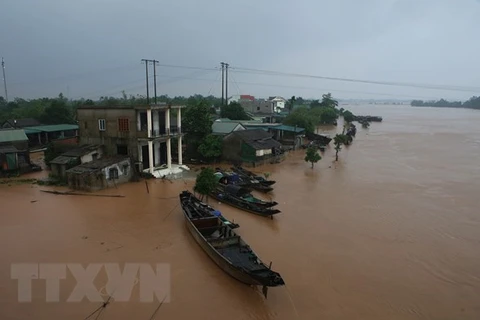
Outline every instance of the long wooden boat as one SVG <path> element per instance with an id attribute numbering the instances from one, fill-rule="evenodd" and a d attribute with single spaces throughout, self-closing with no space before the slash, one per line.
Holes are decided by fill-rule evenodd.
<path id="1" fill-rule="evenodd" d="M 231 167 L 231 170 L 236 173 L 242 176 L 247 177 L 251 179 L 257 180 L 260 183 L 264 185 L 270 186 L 276 183 L 276 181 L 272 180 L 268 180 L 263 177 L 260 176 L 239 166 L 234 166 L 236 167 Z"/>
<path id="2" fill-rule="evenodd" d="M 191 201 L 191 192 L 185 191 L 180 194 L 180 201 L 186 222 L 187 228 L 195 240 L 217 265 L 223 270 L 231 276 L 241 282 L 249 285 L 262 286 L 265 297 L 267 297 L 268 287 L 274 287 L 286 285 L 280 274 L 271 270 L 271 262 L 269 266 L 265 265 L 245 242 L 227 225 L 217 217 L 212 216 L 208 217 L 198 216 L 197 211 Z"/>
<path id="3" fill-rule="evenodd" d="M 216 174 L 218 178 L 219 183 L 233 185 L 241 186 L 241 187 L 259 191 L 261 192 L 268 193 L 274 189 L 268 185 L 263 184 L 256 180 L 248 177 L 242 176 L 240 174 L 233 172 L 227 172 L 218 168 L 216 170 Z"/>
<path id="4" fill-rule="evenodd" d="M 277 202 L 273 201 L 268 202 L 254 197 L 249 191 L 250 190 L 234 185 L 224 185 L 218 184 L 214 191 L 210 192 L 210 196 L 220 201 L 242 210 L 262 216 L 267 217 L 273 218 L 273 215 L 280 213 L 281 211 L 277 209 L 270 208 L 278 204 Z"/>
<path id="5" fill-rule="evenodd" d="M 193 209 L 195 209 L 195 216 L 202 217 L 217 217 L 226 225 L 233 229 L 238 228 L 239 224 L 230 221 L 222 215 L 222 213 L 203 202 L 188 191 L 183 192 L 185 198 L 189 200 Z"/>

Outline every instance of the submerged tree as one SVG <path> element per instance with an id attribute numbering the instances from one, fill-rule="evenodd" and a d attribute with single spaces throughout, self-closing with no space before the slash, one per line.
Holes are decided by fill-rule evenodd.
<path id="1" fill-rule="evenodd" d="M 306 154 L 304 160 L 311 163 L 311 167 L 312 169 L 314 168 L 314 164 L 320 160 L 321 160 L 321 157 L 319 153 L 317 148 L 313 146 L 309 146 L 306 151 Z"/>
<path id="2" fill-rule="evenodd" d="M 194 192 L 198 193 L 202 196 L 201 197 L 202 202 L 204 197 L 206 195 L 208 200 L 208 194 L 210 194 L 215 188 L 217 184 L 217 181 L 214 172 L 215 171 L 211 168 L 204 168 L 198 175 L 196 178 L 196 182 L 194 188 L 193 187 Z"/>
<path id="3" fill-rule="evenodd" d="M 338 154 L 340 150 L 341 152 L 341 146 L 349 143 L 349 138 L 347 135 L 343 134 L 337 134 L 334 138 L 334 142 L 336 154 L 336 161 L 338 161 Z"/>
<path id="4" fill-rule="evenodd" d="M 350 123 L 354 121 L 355 117 L 352 112 L 348 111 L 350 110 L 345 110 L 343 113 L 344 120 L 346 123 Z"/>
<path id="5" fill-rule="evenodd" d="M 220 136 L 218 136 L 210 134 L 205 137 L 202 141 L 198 148 L 198 152 L 205 158 L 209 160 L 212 160 L 217 158 L 221 156 L 222 152 L 222 140 Z"/>

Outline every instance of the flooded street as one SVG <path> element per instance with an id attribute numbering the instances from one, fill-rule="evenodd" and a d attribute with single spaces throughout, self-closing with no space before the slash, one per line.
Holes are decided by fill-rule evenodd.
<path id="1" fill-rule="evenodd" d="M 267 301 L 261 293 L 231 278 L 214 264 L 186 230 L 178 199 L 179 191 L 192 188 L 194 181 L 174 181 L 149 180 L 149 194 L 144 182 L 131 183 L 97 193 L 125 195 L 121 198 L 52 195 L 40 191 L 54 188 L 35 185 L 0 185 L 0 319 L 83 319 L 102 304 L 93 302 L 65 303 L 76 282 L 71 276 L 61 282 L 60 303 L 45 303 L 45 280 L 33 281 L 32 303 L 17 303 L 18 283 L 10 278 L 11 263 L 122 263 L 169 263 L 171 268 L 171 299 L 158 310 L 157 319 L 480 319 L 480 313 L 480 136 L 480 112 L 473 110 L 370 105 L 365 106 L 342 106 L 355 114 L 383 116 L 383 123 L 372 123 L 369 129 L 358 128 L 353 144 L 339 153 L 339 163 L 334 162 L 333 142 L 313 169 L 304 160 L 304 150 L 291 152 L 283 163 L 254 169 L 258 173 L 271 172 L 270 178 L 277 181 L 270 197 L 276 200 L 282 213 L 269 220 L 210 200 L 227 218 L 240 224 L 238 232 L 266 264 L 273 262 L 272 269 L 280 273 L 286 282 L 286 287 L 270 288 Z M 133 292 L 131 302 L 111 302 L 98 319 L 149 319 L 159 304 L 138 302 L 138 292 Z M 98 289 L 104 285 L 105 276 L 100 274 L 96 281 Z"/>

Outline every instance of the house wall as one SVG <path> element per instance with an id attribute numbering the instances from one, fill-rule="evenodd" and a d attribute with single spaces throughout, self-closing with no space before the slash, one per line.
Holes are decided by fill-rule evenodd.
<path id="1" fill-rule="evenodd" d="M 94 160 L 93 157 L 94 154 L 97 154 L 97 159 L 101 158 L 103 154 L 103 150 L 101 147 L 97 148 L 97 149 L 86 154 L 81 157 L 80 158 L 80 163 L 85 163 L 90 162 Z"/>
<path id="2" fill-rule="evenodd" d="M 272 150 L 270 149 L 265 149 L 261 150 L 256 150 L 255 154 L 257 157 L 261 157 L 272 154 Z"/>
<path id="3" fill-rule="evenodd" d="M 91 191 L 96 191 L 128 182 L 133 175 L 133 169 L 130 160 L 127 159 L 118 163 L 108 166 L 97 172 L 85 173 L 84 174 L 68 173 L 67 176 L 68 184 L 70 188 L 78 190 Z M 111 179 L 109 170 L 114 168 L 118 170 L 118 179 Z"/>
<path id="4" fill-rule="evenodd" d="M 94 144 L 105 145 L 105 153 L 112 155 L 118 154 L 117 146 L 126 146 L 128 155 L 133 157 L 134 159 L 138 159 L 137 134 L 137 118 L 135 109 L 106 109 L 77 109 L 77 118 L 79 125 L 80 144 Z M 124 132 L 119 131 L 118 118 L 127 118 L 129 121 L 129 132 Z M 100 131 L 98 119 L 105 119 L 105 131 Z"/>
<path id="5" fill-rule="evenodd" d="M 229 134 L 223 139 L 222 157 L 224 160 L 233 161 L 241 161 L 242 143 L 243 143 L 241 139 L 235 135 Z"/>

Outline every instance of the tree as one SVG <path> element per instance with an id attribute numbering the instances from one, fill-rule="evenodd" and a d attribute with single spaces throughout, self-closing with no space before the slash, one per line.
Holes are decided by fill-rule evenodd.
<path id="1" fill-rule="evenodd" d="M 204 168 L 198 175 L 196 178 L 196 182 L 194 188 L 194 192 L 201 194 L 201 200 L 203 201 L 204 196 L 208 196 L 215 188 L 217 184 L 217 181 L 214 172 L 212 168 Z"/>
<path id="2" fill-rule="evenodd" d="M 310 104 L 310 108 L 314 108 L 321 107 L 322 105 L 319 100 L 313 100 Z"/>
<path id="3" fill-rule="evenodd" d="M 221 118 L 227 118 L 233 120 L 250 120 L 250 118 L 246 113 L 242 106 L 237 102 L 233 102 L 229 104 L 221 107 L 220 114 Z"/>
<path id="4" fill-rule="evenodd" d="M 214 159 L 220 157 L 222 153 L 222 141 L 221 137 L 214 135 L 210 134 L 205 137 L 202 141 L 198 148 L 198 152 L 205 158 L 211 160 L 209 159 Z"/>
<path id="5" fill-rule="evenodd" d="M 333 99 L 331 93 L 327 93 L 322 95 L 322 99 L 321 106 L 326 107 L 334 108 L 338 106 L 338 101 Z"/>
<path id="6" fill-rule="evenodd" d="M 338 115 L 334 108 L 328 107 L 324 108 L 322 108 L 322 113 L 320 118 L 321 124 L 336 124 L 336 121 L 338 117 Z"/>
<path id="7" fill-rule="evenodd" d="M 348 111 L 350 110 L 345 110 L 343 113 L 344 121 L 348 123 L 352 123 L 350 122 L 354 121 L 355 117 L 352 112 Z"/>
<path id="8" fill-rule="evenodd" d="M 334 138 L 334 142 L 336 154 L 336 161 L 338 161 L 338 154 L 340 150 L 341 152 L 341 146 L 348 143 L 349 139 L 347 135 L 343 134 L 337 134 Z"/>
<path id="9" fill-rule="evenodd" d="M 182 115 L 182 129 L 188 136 L 192 137 L 194 136 L 203 139 L 207 135 L 211 133 L 211 127 L 213 123 L 210 117 L 210 106 L 204 101 L 194 103 L 193 105 L 188 105 Z"/>
<path id="10" fill-rule="evenodd" d="M 314 164 L 320 160 L 321 160 L 321 157 L 319 153 L 317 148 L 313 146 L 309 146 L 306 151 L 306 155 L 304 159 L 306 162 L 310 162 L 311 163 L 311 167 L 312 169 L 314 168 Z"/>
<path id="11" fill-rule="evenodd" d="M 304 107 L 300 107 L 300 108 L 295 109 L 291 114 L 287 116 L 283 122 L 283 123 L 287 125 L 300 127 L 305 128 L 306 132 L 313 133 L 315 128 L 315 123 L 310 114 L 310 110 L 308 108 Z"/>
<path id="12" fill-rule="evenodd" d="M 52 101 L 50 106 L 46 107 L 44 112 L 40 118 L 41 122 L 45 124 L 71 124 L 75 122 L 73 114 L 71 108 L 67 106 L 63 99 L 59 99 Z"/>
<path id="13" fill-rule="evenodd" d="M 288 105 L 287 103 L 287 106 L 289 113 L 290 114 L 294 107 L 295 102 L 297 97 L 293 96 L 289 99 Z"/>

